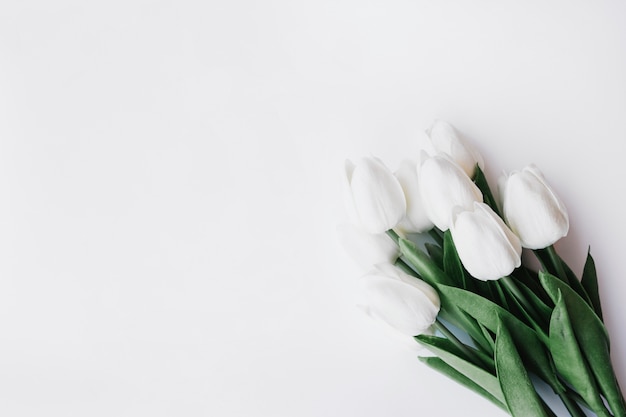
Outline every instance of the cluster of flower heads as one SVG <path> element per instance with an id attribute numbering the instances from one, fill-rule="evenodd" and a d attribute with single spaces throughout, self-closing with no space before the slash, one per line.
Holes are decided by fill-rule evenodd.
<path id="1" fill-rule="evenodd" d="M 532 165 L 502 176 L 498 182 L 499 200 L 488 205 L 483 195 L 475 183 L 476 177 L 485 168 L 481 155 L 461 137 L 451 124 L 437 120 L 426 132 L 435 152 L 430 155 L 423 151 L 420 162 L 403 161 L 394 173 L 380 160 L 373 157 L 362 158 L 355 163 L 349 160 L 345 163 L 344 194 L 346 209 L 350 222 L 339 227 L 339 236 L 348 253 L 362 265 L 375 267 L 360 280 L 367 300 L 364 311 L 409 336 L 424 333 L 435 320 L 440 305 L 436 292 L 425 283 L 392 266 L 400 253 L 398 247 L 385 233 L 391 230 L 403 236 L 435 230 L 450 232 L 460 259 L 467 272 L 479 280 L 497 280 L 508 275 L 521 264 L 522 247 L 536 249 L 548 247 L 567 234 L 569 227 L 568 214 L 562 202 L 547 183 L 538 168 Z"/>

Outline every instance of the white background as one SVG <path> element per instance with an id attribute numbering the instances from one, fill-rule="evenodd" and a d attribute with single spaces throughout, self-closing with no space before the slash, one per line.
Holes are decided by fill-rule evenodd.
<path id="1" fill-rule="evenodd" d="M 375 154 L 394 168 L 403 157 L 417 158 L 423 130 L 436 118 L 446 119 L 468 136 L 482 153 L 491 182 L 504 170 L 518 169 L 534 161 L 570 208 L 571 231 L 557 247 L 577 272 L 581 270 L 588 244 L 595 255 L 614 362 L 622 384 L 626 384 L 626 359 L 624 255 L 624 141 L 626 133 L 626 5 L 619 1 L 264 1 L 1 1 L 0 6 L 0 414 L 7 416 L 332 416 L 505 415 L 500 410 L 421 365 L 413 352 L 383 334 L 354 307 L 354 283 L 361 272 L 336 243 L 335 226 L 343 217 L 339 180 L 343 159 Z"/>

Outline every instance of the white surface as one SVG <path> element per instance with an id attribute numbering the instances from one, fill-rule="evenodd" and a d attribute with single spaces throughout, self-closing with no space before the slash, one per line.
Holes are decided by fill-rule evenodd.
<path id="1" fill-rule="evenodd" d="M 534 161 L 570 208 L 571 233 L 558 247 L 579 272 L 589 243 L 596 258 L 614 360 L 622 384 L 626 384 L 626 336 L 621 326 L 626 290 L 623 266 L 625 245 L 623 143 L 626 136 L 626 5 L 617 1 L 579 2 L 412 1 L 218 2 L 189 1 L 39 2 L 4 0 L 0 5 L 0 414 L 8 416 L 385 416 L 448 415 L 503 416 L 498 409 L 422 366 L 411 351 L 382 334 L 354 307 L 352 289 L 360 272 L 338 248 L 333 230 L 343 214 L 337 181 L 343 160 L 373 153 L 393 167 L 406 155 L 417 157 L 420 134 L 436 116 L 450 121 L 473 140 L 485 158 L 489 178 Z"/>

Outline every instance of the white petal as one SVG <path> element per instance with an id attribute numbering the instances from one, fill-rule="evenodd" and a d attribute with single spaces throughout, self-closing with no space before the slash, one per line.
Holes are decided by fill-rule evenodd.
<path id="1" fill-rule="evenodd" d="M 369 269 L 375 264 L 395 262 L 400 254 L 397 244 L 389 237 L 385 234 L 372 234 L 367 232 L 359 227 L 348 223 L 338 225 L 337 231 L 339 242 L 351 258 L 361 267 Z"/>
<path id="2" fill-rule="evenodd" d="M 482 280 L 491 280 L 498 279 L 509 274 L 521 264 L 521 246 L 516 236 L 506 231 L 508 228 L 486 204 L 476 203 L 474 210 L 460 212 L 454 216 L 454 221 L 451 227 L 451 232 L 460 258 L 464 266 L 471 275 Z"/>
<path id="3" fill-rule="evenodd" d="M 476 163 L 483 169 L 483 160 L 481 155 L 461 137 L 453 126 L 444 121 L 436 120 L 430 128 L 426 132 L 437 152 L 442 152 L 450 156 L 464 171 L 470 178 L 474 174 Z"/>
<path id="4" fill-rule="evenodd" d="M 410 276 L 390 265 L 377 265 L 376 269 L 361 278 L 359 282 L 366 301 L 367 311 L 370 316 L 385 323 L 406 335 L 411 336 L 420 334 L 428 329 L 435 320 L 439 311 L 439 299 L 435 292 L 436 302 L 431 301 L 431 295 L 423 291 L 424 287 L 420 284 L 415 285 L 415 282 L 423 282 L 418 279 Z M 424 283 L 430 290 L 434 291 L 431 287 Z"/>
<path id="5" fill-rule="evenodd" d="M 392 327 L 409 336 L 419 335 L 430 327 L 437 317 L 438 309 L 425 294 L 415 287 L 394 279 L 373 275 L 369 275 L 362 278 L 365 292 L 369 301 L 369 314 L 373 317 L 383 321 Z"/>
<path id="6" fill-rule="evenodd" d="M 403 282 L 408 285 L 412 286 L 423 292 L 438 309 L 440 305 L 440 299 L 438 294 L 434 288 L 424 281 L 408 274 L 399 268 L 390 263 L 382 263 L 374 265 L 374 271 L 379 272 L 379 275 L 395 279 Z"/>
<path id="7" fill-rule="evenodd" d="M 371 233 L 381 233 L 394 227 L 405 216 L 406 203 L 403 191 L 398 181 L 382 162 L 374 158 L 363 158 L 354 169 L 350 183 L 355 206 L 362 226 Z"/>
<path id="8" fill-rule="evenodd" d="M 406 215 L 397 226 L 399 230 L 405 233 L 420 233 L 432 229 L 433 224 L 426 214 L 425 210 L 419 190 L 419 184 L 416 164 L 411 161 L 403 160 L 395 174 L 404 192 L 406 203 Z"/>
<path id="9" fill-rule="evenodd" d="M 478 188 L 463 171 L 460 167 L 446 157 L 439 155 L 428 159 L 422 163 L 419 174 L 420 191 L 425 209 L 430 220 L 441 230 L 449 229 L 450 218 L 453 207 L 459 206 L 465 209 L 472 209 L 474 201 L 482 201 L 482 194 Z"/>
<path id="10" fill-rule="evenodd" d="M 520 238 L 524 247 L 535 249 L 547 247 L 566 235 L 569 229 L 569 221 L 567 212 L 563 204 L 544 180 L 543 175 L 534 167 L 530 167 L 519 172 L 515 172 L 510 175 L 505 186 L 506 192 L 503 205 L 505 218 L 511 228 Z"/>

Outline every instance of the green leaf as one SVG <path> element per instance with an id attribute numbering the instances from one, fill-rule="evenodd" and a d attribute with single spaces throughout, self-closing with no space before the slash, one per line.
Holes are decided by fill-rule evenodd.
<path id="1" fill-rule="evenodd" d="M 504 323 L 500 321 L 497 328 L 495 347 L 495 359 L 497 376 L 503 394 L 512 417 L 544 416 L 548 417 L 543 405 L 527 373 L 522 360 L 518 352 L 511 336 Z"/>
<path id="2" fill-rule="evenodd" d="M 550 245 L 543 250 L 551 267 L 546 269 L 544 264 L 545 270 L 567 284 L 591 306 L 591 302 L 588 295 L 575 274 L 567 264 L 560 256 L 555 249 L 554 245 Z"/>
<path id="3" fill-rule="evenodd" d="M 483 368 L 490 373 L 495 374 L 495 369 L 492 357 L 488 356 L 480 350 L 475 349 L 471 346 L 465 345 L 465 350 L 462 349 L 447 337 L 440 337 L 428 335 L 419 335 L 414 338 L 420 343 L 428 347 L 435 347 L 446 351 L 465 360 Z"/>
<path id="4" fill-rule="evenodd" d="M 440 294 L 441 306 L 439 317 L 445 320 L 459 328 L 464 330 L 476 344 L 482 348 L 482 350 L 491 356 L 493 352 L 493 341 L 485 335 L 483 328 L 475 319 L 459 308 L 445 299 L 445 297 Z"/>
<path id="5" fill-rule="evenodd" d="M 483 333 L 483 335 L 485 339 L 489 344 L 490 348 L 489 352 L 493 353 L 495 346 L 495 341 L 494 339 L 495 337 L 484 325 L 480 324 L 479 325 Z"/>
<path id="6" fill-rule="evenodd" d="M 609 335 L 603 323 L 588 304 L 568 285 L 553 275 L 545 272 L 540 272 L 539 276 L 540 282 L 555 304 L 562 295 L 569 312 L 573 313 L 571 318 L 574 329 L 578 329 L 581 333 L 580 337 L 587 339 L 593 339 L 599 347 L 605 345 L 608 347 L 609 341 Z"/>
<path id="7" fill-rule="evenodd" d="M 426 345 L 428 349 L 457 371 L 473 381 L 499 401 L 503 403 L 505 402 L 500 386 L 496 377 L 491 373 L 452 352 L 448 351 L 442 346 L 438 344 L 429 344 L 430 340 L 421 336 L 415 337 L 422 343 Z"/>
<path id="8" fill-rule="evenodd" d="M 449 230 L 444 233 L 443 254 L 443 263 L 444 271 L 459 287 L 468 289 L 467 283 L 463 267 L 452 238 L 451 232 Z"/>
<path id="9" fill-rule="evenodd" d="M 447 351 L 449 353 L 471 362 L 471 358 L 462 351 L 464 350 L 461 349 L 450 340 L 446 338 L 442 337 L 435 336 L 423 334 L 414 337 L 419 343 L 430 348 L 432 347 L 437 348 L 441 350 Z"/>
<path id="10" fill-rule="evenodd" d="M 500 408 L 507 412 L 509 412 L 505 404 L 492 395 L 478 384 L 448 364 L 438 357 L 420 357 L 419 359 L 430 367 L 447 376 L 453 380 L 487 399 Z"/>
<path id="11" fill-rule="evenodd" d="M 576 275 L 562 258 L 561 259 L 559 255 L 559 260 L 560 258 L 564 269 L 570 286 L 588 305 L 593 306 L 590 298 L 585 289 L 581 283 L 578 279 Z"/>
<path id="12" fill-rule="evenodd" d="M 428 255 L 421 250 L 412 242 L 406 239 L 401 238 L 399 241 L 399 246 L 402 253 L 406 259 L 418 272 L 424 281 L 435 287 L 439 284 L 450 285 L 454 284 L 452 280 L 446 275 L 444 271 L 439 268 L 433 260 L 428 257 Z"/>
<path id="13" fill-rule="evenodd" d="M 589 298 L 596 313 L 601 320 L 603 319 L 602 315 L 602 311 L 599 293 L 595 263 L 591 255 L 589 249 L 587 256 L 582 275 L 581 284 L 589 296 Z"/>
<path id="14" fill-rule="evenodd" d="M 553 305 L 550 298 L 541 285 L 539 281 L 537 272 L 523 265 L 521 267 L 516 269 L 512 274 L 518 281 L 522 283 L 542 301 L 545 305 L 549 307 L 550 311 Z"/>
<path id="15" fill-rule="evenodd" d="M 546 248 L 542 248 L 544 249 L 539 249 L 533 250 L 533 252 L 540 264 L 542 269 L 556 276 L 558 276 L 554 268 L 549 255 Z"/>
<path id="16" fill-rule="evenodd" d="M 483 171 L 477 164 L 475 168 L 475 174 L 473 180 L 476 185 L 483 194 L 483 199 L 484 203 L 488 205 L 498 216 L 502 217 L 496 201 L 492 193 L 486 178 Z"/>
<path id="17" fill-rule="evenodd" d="M 556 390 L 564 389 L 554 373 L 553 365 L 540 339 L 543 335 L 537 333 L 509 312 L 496 304 L 474 293 L 456 288 L 441 285 L 437 287 L 441 298 L 463 310 L 492 332 L 496 334 L 499 323 L 499 319 L 503 321 L 520 349 L 520 354 L 525 362 L 529 365 L 531 371 L 535 373 Z"/>
<path id="18" fill-rule="evenodd" d="M 506 297 L 505 293 L 500 285 L 498 281 L 488 281 L 487 283 L 493 288 L 493 292 L 494 296 L 493 301 L 497 301 L 497 304 L 506 309 L 510 311 L 509 304 Z"/>
<path id="19" fill-rule="evenodd" d="M 568 318 L 574 333 L 576 342 L 608 403 L 614 415 L 626 416 L 626 407 L 611 364 L 608 333 L 602 322 L 589 305 L 575 292 L 567 285 L 552 275 L 545 273 L 540 273 L 540 281 L 550 296 L 556 304 L 562 297 L 562 302 L 568 314 Z"/>
<path id="20" fill-rule="evenodd" d="M 543 300 L 532 290 L 523 282 L 515 278 L 514 280 L 520 290 L 525 296 L 533 305 L 544 321 L 548 323 L 552 310 L 552 308 L 545 304 Z"/>
<path id="21" fill-rule="evenodd" d="M 505 304 L 506 309 L 538 332 L 546 333 L 552 309 L 545 305 L 536 294 L 531 291 L 521 281 L 509 276 L 496 281 L 509 295 L 510 302 L 508 308 Z"/>
<path id="22" fill-rule="evenodd" d="M 577 339 L 571 323 L 569 314 L 564 300 L 559 289 L 556 296 L 555 305 L 550 323 L 550 335 L 549 344 L 551 353 L 555 364 L 558 371 L 563 377 L 583 398 L 596 414 L 601 415 L 607 415 L 595 381 L 592 376 L 579 347 Z"/>
<path id="23" fill-rule="evenodd" d="M 510 303 L 513 308 L 508 308 L 508 311 L 512 313 L 517 318 L 522 321 L 530 327 L 537 332 L 543 332 L 543 329 L 537 318 L 533 317 L 535 316 L 529 312 L 515 296 L 511 294 L 511 303 Z M 507 288 L 507 292 L 509 291 Z"/>

